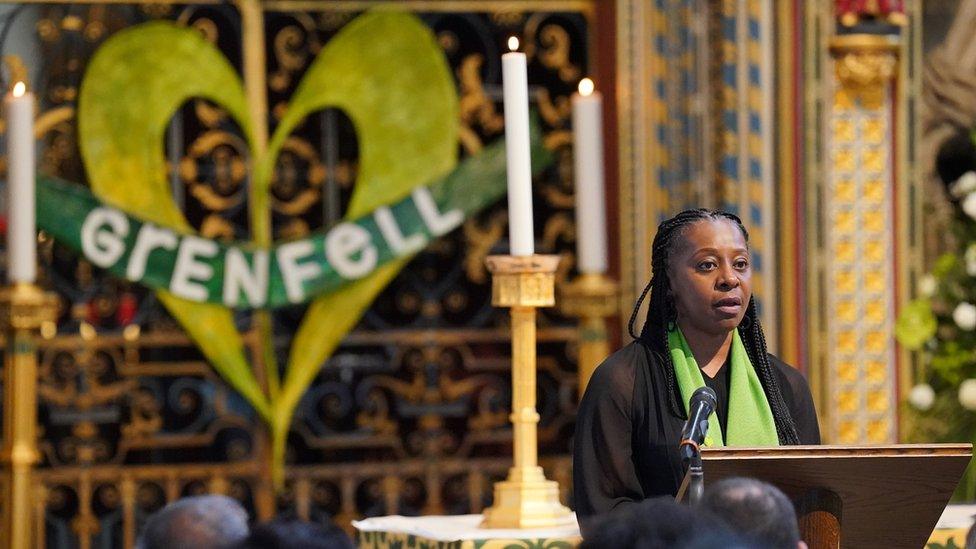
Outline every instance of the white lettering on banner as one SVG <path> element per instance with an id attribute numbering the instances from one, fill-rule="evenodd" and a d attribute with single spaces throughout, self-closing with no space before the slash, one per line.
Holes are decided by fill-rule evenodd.
<path id="1" fill-rule="evenodd" d="M 242 291 L 249 306 L 256 308 L 264 306 L 267 298 L 269 271 L 269 260 L 267 250 L 256 250 L 252 255 L 254 264 L 253 269 L 248 265 L 245 255 L 239 248 L 232 247 L 227 250 L 224 269 L 223 300 L 226 305 L 232 307 L 238 305 L 238 297 Z"/>
<path id="2" fill-rule="evenodd" d="M 436 236 L 440 236 L 449 232 L 460 225 L 463 222 L 464 216 L 462 211 L 457 209 L 450 210 L 442 214 L 438 210 L 437 206 L 430 191 L 427 187 L 422 187 L 414 190 L 412 196 L 419 213 L 432 234 Z"/>
<path id="3" fill-rule="evenodd" d="M 301 303 L 305 297 L 304 286 L 305 281 L 317 277 L 321 272 L 321 267 L 315 262 L 299 264 L 298 260 L 310 256 L 314 251 L 314 247 L 311 241 L 303 240 L 280 245 L 277 250 L 277 259 L 288 298 L 291 303 Z"/>
<path id="4" fill-rule="evenodd" d="M 149 256 L 154 248 L 176 249 L 179 239 L 173 231 L 150 224 L 142 225 L 137 235 L 135 243 L 130 253 L 125 277 L 132 281 L 140 281 L 145 274 L 146 267 Z"/>
<path id="5" fill-rule="evenodd" d="M 373 271 L 377 263 L 378 253 L 371 241 L 371 235 L 368 230 L 352 223 L 343 222 L 337 225 L 327 234 L 325 242 L 325 252 L 327 260 L 342 277 L 352 280 L 361 278 Z M 359 259 L 354 259 L 353 255 L 359 253 Z"/>
<path id="6" fill-rule="evenodd" d="M 94 264 L 103 268 L 108 268 L 118 261 L 125 251 L 124 238 L 129 234 L 129 224 L 125 215 L 118 211 L 104 207 L 97 207 L 90 212 L 83 223 L 81 230 L 81 244 L 84 255 Z"/>
<path id="7" fill-rule="evenodd" d="M 421 234 L 413 234 L 405 238 L 398 225 L 396 219 L 391 211 L 388 207 L 378 207 L 374 213 L 374 218 L 384 238 L 395 255 L 405 255 L 419 251 L 426 245 L 427 239 Z"/>
<path id="8" fill-rule="evenodd" d="M 196 301 L 206 301 L 208 297 L 207 287 L 199 283 L 210 279 L 213 275 L 213 267 L 207 263 L 197 261 L 197 258 L 212 258 L 219 252 L 219 245 L 214 241 L 192 236 L 185 236 L 180 243 L 174 270 L 170 284 L 170 290 L 177 296 Z"/>

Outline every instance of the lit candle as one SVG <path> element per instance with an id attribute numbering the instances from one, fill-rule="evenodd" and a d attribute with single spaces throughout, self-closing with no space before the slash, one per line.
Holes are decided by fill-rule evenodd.
<path id="1" fill-rule="evenodd" d="M 607 244 L 605 210 L 602 134 L 602 98 L 599 92 L 595 92 L 592 80 L 585 78 L 579 83 L 579 93 L 573 94 L 572 101 L 575 170 L 575 195 L 578 268 L 581 273 L 602 274 L 607 271 Z"/>
<path id="2" fill-rule="evenodd" d="M 524 53 L 515 51 L 518 47 L 518 38 L 510 37 L 508 46 L 512 51 L 502 56 L 507 174 L 510 253 L 514 256 L 530 256 L 534 254 L 534 240 L 528 100 L 526 57 Z"/>
<path id="3" fill-rule="evenodd" d="M 34 108 L 33 94 L 27 92 L 24 82 L 17 82 L 4 99 L 4 107 L 6 123 L 7 165 L 7 259 L 8 279 L 10 283 L 24 282 L 31 283 L 36 280 L 36 240 L 35 217 L 35 161 L 33 128 Z"/>

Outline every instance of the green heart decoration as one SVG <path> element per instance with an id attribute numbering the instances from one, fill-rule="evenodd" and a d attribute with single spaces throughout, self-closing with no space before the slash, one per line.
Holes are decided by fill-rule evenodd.
<path id="1" fill-rule="evenodd" d="M 360 143 L 359 173 L 345 217 L 350 220 L 409 195 L 410 190 L 450 171 L 456 163 L 458 101 L 451 73 L 433 35 L 416 17 L 401 12 L 369 12 L 352 21 L 324 47 L 304 76 L 271 139 L 266 154 L 254 159 L 249 193 L 252 233 L 260 246 L 270 243 L 269 192 L 275 161 L 288 135 L 310 114 L 328 107 L 342 108 L 354 124 Z M 240 77 L 219 51 L 195 31 L 163 22 L 152 22 L 121 31 L 104 43 L 88 65 L 79 98 L 78 129 L 82 156 L 93 193 L 108 204 L 139 215 L 150 222 L 184 232 L 193 231 L 169 193 L 163 149 L 164 131 L 180 105 L 193 98 L 205 98 L 223 107 L 240 127 L 253 151 L 255 138 Z M 191 302 L 157 290 L 159 299 L 193 339 L 220 375 L 252 405 L 269 427 L 272 440 L 272 475 L 277 486 L 282 484 L 285 439 L 296 406 L 319 369 L 377 295 L 411 259 L 407 257 L 388 262 L 365 277 L 312 301 L 293 341 L 281 389 L 269 386 L 267 395 L 251 370 L 241 335 L 236 331 L 230 310 L 217 304 Z M 266 367 L 275 368 L 273 361 L 265 360 Z"/>

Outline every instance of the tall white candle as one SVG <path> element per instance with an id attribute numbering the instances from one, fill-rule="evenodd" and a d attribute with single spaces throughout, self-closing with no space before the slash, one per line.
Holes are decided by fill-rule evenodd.
<path id="1" fill-rule="evenodd" d="M 510 253 L 515 256 L 530 256 L 534 254 L 534 242 L 532 190 L 526 57 L 524 53 L 513 51 L 502 55 L 507 174 Z M 513 37 L 508 40 L 510 49 L 515 50 L 518 46 L 518 40 Z"/>
<path id="2" fill-rule="evenodd" d="M 31 283 L 36 280 L 36 239 L 35 216 L 35 160 L 33 126 L 34 95 L 27 92 L 24 82 L 18 82 L 4 98 L 4 108 L 6 124 L 7 164 L 7 257 L 8 279 L 10 283 L 22 282 Z"/>
<path id="3" fill-rule="evenodd" d="M 607 246 L 602 135 L 602 98 L 600 93 L 594 91 L 593 81 L 585 77 L 580 83 L 578 92 L 572 98 L 575 174 L 575 195 L 578 268 L 581 273 L 602 274 L 607 271 Z"/>

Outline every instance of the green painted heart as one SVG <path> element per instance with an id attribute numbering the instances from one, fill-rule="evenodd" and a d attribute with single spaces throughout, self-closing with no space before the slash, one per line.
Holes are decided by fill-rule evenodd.
<path id="1" fill-rule="evenodd" d="M 372 12 L 353 20 L 326 45 L 306 72 L 270 140 L 267 153 L 253 159 L 249 193 L 252 235 L 260 245 L 269 243 L 269 189 L 276 158 L 288 135 L 310 114 L 329 107 L 341 108 L 353 122 L 360 144 L 359 172 L 345 217 L 350 220 L 403 198 L 414 188 L 450 171 L 456 162 L 458 101 L 450 71 L 432 33 L 413 15 L 395 12 Z M 165 127 L 180 106 L 192 98 L 204 98 L 221 105 L 238 124 L 254 150 L 255 137 L 242 82 L 223 55 L 195 31 L 167 23 L 152 22 L 124 30 L 105 42 L 88 65 L 79 99 L 78 127 L 81 152 L 93 193 L 109 204 L 141 216 L 148 221 L 185 232 L 193 231 L 169 192 L 163 148 Z M 282 480 L 285 438 L 296 406 L 321 366 L 377 295 L 409 261 L 409 257 L 388 262 L 369 275 L 312 301 L 293 341 L 284 376 L 279 385 L 271 347 L 266 344 L 263 359 L 270 381 L 266 392 L 251 369 L 242 336 L 236 331 L 230 310 L 217 304 L 190 302 L 158 290 L 158 298 L 185 329 L 220 375 L 246 398 L 270 428 L 273 443 L 272 472 L 279 487 Z M 270 342 L 270 331 L 262 335 Z"/>

